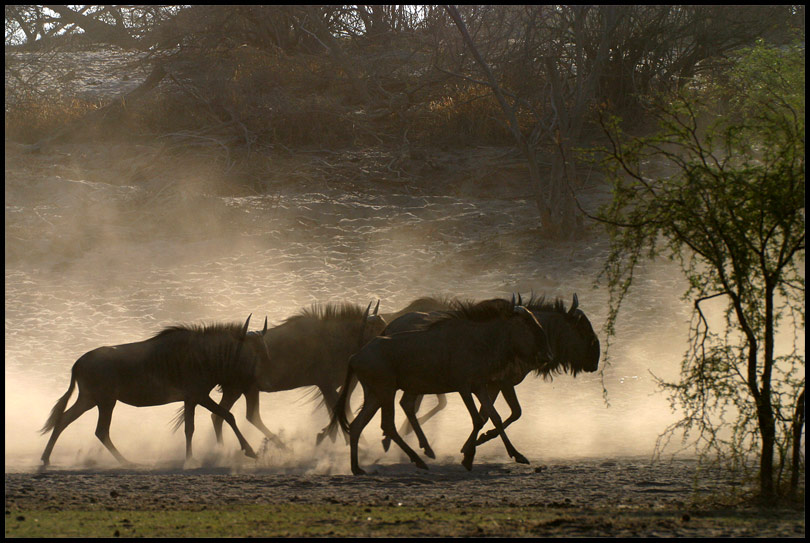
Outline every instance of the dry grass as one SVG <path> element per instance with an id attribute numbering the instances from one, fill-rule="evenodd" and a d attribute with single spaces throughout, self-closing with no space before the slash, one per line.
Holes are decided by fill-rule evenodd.
<path id="1" fill-rule="evenodd" d="M 99 102 L 55 94 L 40 94 L 36 96 L 32 94 L 21 98 L 12 106 L 6 105 L 5 126 L 5 133 L 6 139 L 27 144 L 34 143 L 58 130 L 69 123 L 82 117 L 100 107 Z"/>
<path id="2" fill-rule="evenodd" d="M 425 75 L 416 75 L 414 62 L 396 55 L 356 56 L 362 78 L 354 82 L 340 70 L 329 55 L 298 54 L 293 56 L 247 46 L 186 55 L 167 64 L 169 75 L 142 99 L 127 101 L 125 109 L 102 126 L 86 126 L 82 133 L 71 134 L 73 140 L 93 138 L 103 141 L 111 137 L 148 138 L 185 134 L 190 140 L 201 134 L 218 140 L 225 145 L 250 149 L 255 145 L 340 149 L 400 144 L 404 139 L 446 147 L 511 144 L 511 135 L 504 124 L 501 110 L 490 90 L 480 85 L 457 81 L 433 80 Z M 15 99 L 6 101 L 6 138 L 23 143 L 33 143 L 47 137 L 65 125 L 110 102 L 113 97 L 90 101 L 70 96 L 63 88 L 58 95 L 43 94 L 41 88 L 21 98 L 15 90 Z M 367 89 L 367 96 L 361 99 L 357 89 Z M 11 92 L 7 78 L 7 95 Z"/>

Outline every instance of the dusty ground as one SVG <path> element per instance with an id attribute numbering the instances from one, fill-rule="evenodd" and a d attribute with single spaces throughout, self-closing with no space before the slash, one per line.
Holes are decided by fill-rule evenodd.
<path id="1" fill-rule="evenodd" d="M 431 512 L 449 511 L 470 513 L 499 506 L 515 508 L 528 518 L 546 519 L 536 535 L 564 535 L 714 537 L 803 537 L 805 532 L 804 512 L 790 509 L 767 510 L 738 506 L 732 508 L 717 506 L 719 498 L 741 488 L 715 469 L 698 469 L 697 461 L 681 459 L 651 463 L 648 459 L 622 459 L 552 462 L 544 466 L 487 463 L 475 465 L 471 473 L 458 464 L 433 464 L 426 472 L 405 464 L 375 466 L 367 476 L 335 475 L 294 475 L 266 469 L 237 472 L 223 468 L 188 470 L 56 470 L 43 473 L 5 473 L 6 529 L 19 522 L 17 512 L 34 509 L 134 511 L 189 510 L 194 511 L 262 504 L 307 504 L 314 509 L 339 505 L 377 507 L 422 507 Z"/>

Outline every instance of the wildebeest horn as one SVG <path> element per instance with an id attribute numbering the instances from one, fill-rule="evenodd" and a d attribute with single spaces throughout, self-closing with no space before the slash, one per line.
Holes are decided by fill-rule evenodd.
<path id="1" fill-rule="evenodd" d="M 522 297 L 520 293 L 518 293 L 517 305 L 523 306 L 522 305 Z"/>
<path id="2" fill-rule="evenodd" d="M 373 300 L 371 303 L 370 301 L 363 315 L 363 320 L 365 321 L 369 315 L 369 313 Z"/>
<path id="3" fill-rule="evenodd" d="M 246 321 L 242 330 L 241 336 L 244 338 L 246 336 L 248 329 L 250 319 L 252 315 L 252 313 L 251 313 L 246 320 Z"/>
<path id="4" fill-rule="evenodd" d="M 267 315 L 265 318 L 263 332 L 262 330 L 262 334 L 263 336 L 266 332 L 268 327 L 268 322 Z"/>
<path id="5" fill-rule="evenodd" d="M 578 298 L 576 293 L 574 293 L 573 298 L 572 306 L 569 310 L 569 314 L 573 314 L 577 308 L 578 306 Z"/>
<path id="6" fill-rule="evenodd" d="M 513 293 L 511 301 L 512 306 L 514 306 L 516 301 L 516 298 L 514 293 Z"/>
<path id="7" fill-rule="evenodd" d="M 375 317 L 378 313 L 378 311 L 380 303 L 380 299 L 378 299 L 378 301 L 375 307 L 373 314 Z"/>

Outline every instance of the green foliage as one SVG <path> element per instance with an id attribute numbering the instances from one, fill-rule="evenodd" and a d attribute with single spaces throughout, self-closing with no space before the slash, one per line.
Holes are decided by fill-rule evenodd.
<path id="1" fill-rule="evenodd" d="M 671 96 L 660 97 L 649 107 L 659 122 L 659 130 L 650 137 L 625 140 L 616 117 L 602 120 L 611 145 L 604 162 L 613 184 L 613 201 L 598 214 L 611 236 L 612 249 L 604 271 L 611 293 L 608 332 L 612 334 L 623 296 L 631 286 L 636 266 L 645 259 L 661 255 L 678 260 L 690 286 L 683 297 L 695 301 L 694 317 L 690 329 L 690 344 L 682 363 L 680 383 L 660 383 L 671 395 L 673 407 L 681 406 L 685 417 L 667 431 L 683 430 L 687 437 L 696 429 L 695 444 L 743 465 L 749 452 L 761 446 L 760 463 L 761 491 L 771 493 L 771 457 L 774 445 L 782 452 L 788 448 L 794 403 L 804 387 L 804 355 L 795 337 L 804 327 L 804 49 L 800 46 L 777 48 L 762 43 L 741 52 L 732 67 L 720 78 Z M 700 304 L 721 296 L 726 302 L 723 333 L 712 330 Z M 784 317 L 791 316 L 795 339 L 788 353 L 776 353 L 776 333 Z"/>

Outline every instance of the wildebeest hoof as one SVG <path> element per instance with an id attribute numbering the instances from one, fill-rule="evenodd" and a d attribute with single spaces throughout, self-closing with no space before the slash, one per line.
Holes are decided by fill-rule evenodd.
<path id="1" fill-rule="evenodd" d="M 473 470 L 472 469 L 473 461 L 473 457 L 471 456 L 465 456 L 463 460 L 462 461 L 462 465 L 469 471 Z"/>
<path id="2" fill-rule="evenodd" d="M 246 449 L 244 452 L 247 457 L 255 459 L 258 459 L 258 457 L 256 453 L 251 449 Z"/>
<path id="3" fill-rule="evenodd" d="M 359 468 L 352 468 L 352 471 L 353 475 L 366 475 L 366 472 L 362 469 L 358 467 Z"/>
<path id="4" fill-rule="evenodd" d="M 391 439 L 386 437 L 387 438 L 383 438 L 382 443 L 383 448 L 385 452 L 387 452 L 390 446 Z"/>
<path id="5" fill-rule="evenodd" d="M 421 469 L 427 470 L 429 469 L 426 463 L 420 459 L 417 459 L 415 462 L 416 467 L 417 467 Z"/>
<path id="6" fill-rule="evenodd" d="M 514 457 L 516 462 L 519 463 L 526 464 L 530 464 L 530 461 L 522 455 L 520 453 L 516 453 L 515 457 Z"/>
<path id="7" fill-rule="evenodd" d="M 435 459 L 436 457 L 434 451 L 428 446 L 424 448 L 424 454 L 428 457 L 432 459 Z"/>

